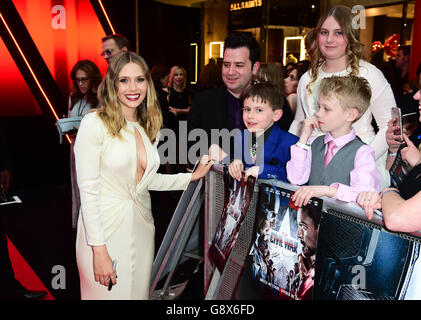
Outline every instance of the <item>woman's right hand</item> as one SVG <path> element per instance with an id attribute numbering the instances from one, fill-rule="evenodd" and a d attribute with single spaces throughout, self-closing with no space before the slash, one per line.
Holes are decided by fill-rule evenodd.
<path id="1" fill-rule="evenodd" d="M 410 166 L 414 167 L 421 163 L 421 153 L 419 150 L 409 138 L 404 133 L 404 140 L 408 147 L 404 147 L 401 151 L 402 159 L 407 162 Z"/>
<path id="2" fill-rule="evenodd" d="M 396 125 L 397 120 L 398 119 L 394 118 L 388 122 L 388 128 L 386 132 L 386 141 L 388 145 L 391 152 L 396 152 L 399 148 L 399 147 L 402 143 L 403 138 L 399 135 L 394 134 L 396 130 L 400 130 L 400 129 L 399 125 Z"/>
<path id="3" fill-rule="evenodd" d="M 373 216 L 375 210 L 381 209 L 381 197 L 379 193 L 375 192 L 362 192 L 358 194 L 357 201 L 356 201 L 360 207 L 364 210 L 368 219 L 371 220 Z"/>
<path id="4" fill-rule="evenodd" d="M 105 245 L 99 246 L 92 246 L 93 254 L 93 262 L 95 281 L 100 283 L 101 285 L 108 286 L 111 280 L 114 286 L 116 283 L 116 274 L 113 269 L 113 264 Z"/>

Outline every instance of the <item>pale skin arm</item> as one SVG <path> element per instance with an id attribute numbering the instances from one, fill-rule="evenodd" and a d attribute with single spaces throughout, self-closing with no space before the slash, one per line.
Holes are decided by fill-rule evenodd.
<path id="1" fill-rule="evenodd" d="M 390 231 L 411 232 L 416 232 L 421 230 L 421 221 L 419 213 L 419 208 L 421 205 L 421 191 L 406 201 L 398 194 L 394 192 L 390 192 L 384 195 L 382 201 L 382 208 L 383 218 L 386 226 Z"/>
<path id="2" fill-rule="evenodd" d="M 228 171 L 231 176 L 235 179 L 239 181 L 241 181 L 242 177 L 242 172 L 244 168 L 244 166 L 241 160 L 236 159 L 232 161 L 228 168 Z"/>
<path id="3" fill-rule="evenodd" d="M 108 253 L 106 245 L 101 245 L 99 246 L 92 246 L 93 256 L 93 261 L 94 273 L 95 281 L 100 283 L 101 285 L 108 286 L 110 278 L 114 286 L 116 283 L 116 274 L 113 270 L 112 261 Z"/>
<path id="4" fill-rule="evenodd" d="M 411 198 L 405 201 L 397 192 L 385 192 L 392 189 L 397 190 L 396 188 L 387 188 L 383 190 L 383 199 L 381 195 L 374 192 L 364 192 L 360 193 L 357 202 L 365 211 L 368 219 L 372 219 L 373 215 L 373 210 L 378 209 L 382 209 L 383 220 L 387 228 L 392 231 L 407 232 L 416 232 L 421 230 L 421 220 L 419 214 L 419 208 L 421 204 L 421 191 Z"/>
<path id="5" fill-rule="evenodd" d="M 202 157 L 195 170 L 192 174 L 191 181 L 195 181 L 200 179 L 202 178 L 208 173 L 212 166 L 214 162 L 208 155 L 206 155 Z"/>
<path id="6" fill-rule="evenodd" d="M 169 111 L 173 113 L 173 114 L 177 116 L 177 115 L 182 114 L 188 114 L 190 111 L 190 105 L 188 108 L 184 109 L 180 109 L 174 108 L 170 106 L 169 109 Z"/>

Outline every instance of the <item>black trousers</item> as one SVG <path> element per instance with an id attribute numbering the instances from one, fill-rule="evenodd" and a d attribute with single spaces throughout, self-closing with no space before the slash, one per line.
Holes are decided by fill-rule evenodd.
<path id="1" fill-rule="evenodd" d="M 4 229 L 3 219 L 0 213 L 0 295 L 7 294 L 11 291 L 21 287 L 20 283 L 15 279 L 14 271 L 13 271 L 8 251 L 7 240 Z"/>

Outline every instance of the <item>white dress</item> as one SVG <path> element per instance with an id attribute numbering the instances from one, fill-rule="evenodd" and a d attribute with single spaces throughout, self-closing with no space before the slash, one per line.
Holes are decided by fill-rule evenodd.
<path id="1" fill-rule="evenodd" d="M 357 121 L 353 125 L 355 132 L 365 143 L 369 144 L 375 150 L 376 164 L 382 176 L 382 188 L 390 186 L 390 177 L 388 172 L 385 167 L 388 147 L 385 136 L 388 122 L 391 118 L 391 108 L 396 106 L 396 102 L 390 85 L 387 81 L 382 72 L 373 65 L 363 60 L 360 60 L 359 76 L 365 78 L 369 83 L 371 88 L 372 94 L 369 107 L 363 116 Z M 310 71 L 307 71 L 300 79 L 297 89 L 297 108 L 294 120 L 290 127 L 289 132 L 299 136 L 301 131 L 301 125 L 303 120 L 312 116 L 318 111 L 318 88 L 322 79 L 326 77 L 337 76 L 347 76 L 350 72 L 350 66 L 348 69 L 335 73 L 326 73 L 319 69 L 317 79 L 312 85 L 312 90 L 311 95 L 307 89 L 307 85 L 311 80 Z M 376 135 L 371 124 L 374 115 L 379 130 Z M 316 137 L 324 133 L 317 129 L 313 131 L 313 136 Z"/>
<path id="2" fill-rule="evenodd" d="M 165 175 L 157 173 L 160 162 L 157 146 L 158 140 L 152 145 L 143 129 L 138 123 L 128 122 L 126 128 L 121 130 L 122 139 L 110 136 L 96 111 L 86 115 L 81 122 L 76 141 L 75 150 L 77 175 L 81 201 L 81 213 L 79 217 L 76 244 L 76 255 L 80 278 L 81 292 L 81 299 L 148 299 L 152 265 L 154 257 L 154 243 L 155 229 L 151 209 L 149 190 L 185 190 L 191 179 L 191 173 L 182 173 L 175 175 Z M 91 245 L 102 245 L 106 244 L 108 252 L 112 260 L 117 260 L 117 283 L 109 292 L 105 286 L 95 282 L 93 270 L 93 256 Z M 140 182 L 136 185 L 136 175 L 138 157 L 134 130 L 138 130 L 144 144 L 147 161 L 145 171 Z"/>

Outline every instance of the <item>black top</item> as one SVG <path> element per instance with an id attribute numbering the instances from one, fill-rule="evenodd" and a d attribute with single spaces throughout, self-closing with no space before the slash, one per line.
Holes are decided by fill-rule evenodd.
<path id="1" fill-rule="evenodd" d="M 169 98 L 168 105 L 174 108 L 179 109 L 186 109 L 190 106 L 189 99 L 189 93 L 187 89 L 186 88 L 183 92 L 179 92 L 172 88 L 169 88 Z M 187 115 L 182 115 L 177 116 L 178 121 L 179 120 L 187 120 Z"/>
<path id="2" fill-rule="evenodd" d="M 406 200 L 412 197 L 416 194 L 421 190 L 421 164 L 419 164 L 410 171 L 405 178 L 404 178 L 399 186 L 399 189 L 401 197 Z"/>
<path id="3" fill-rule="evenodd" d="M 285 96 L 282 108 L 283 112 L 281 119 L 277 121 L 277 124 L 279 127 L 281 129 L 288 132 L 291 124 L 294 119 L 291 109 L 287 100 Z"/>

